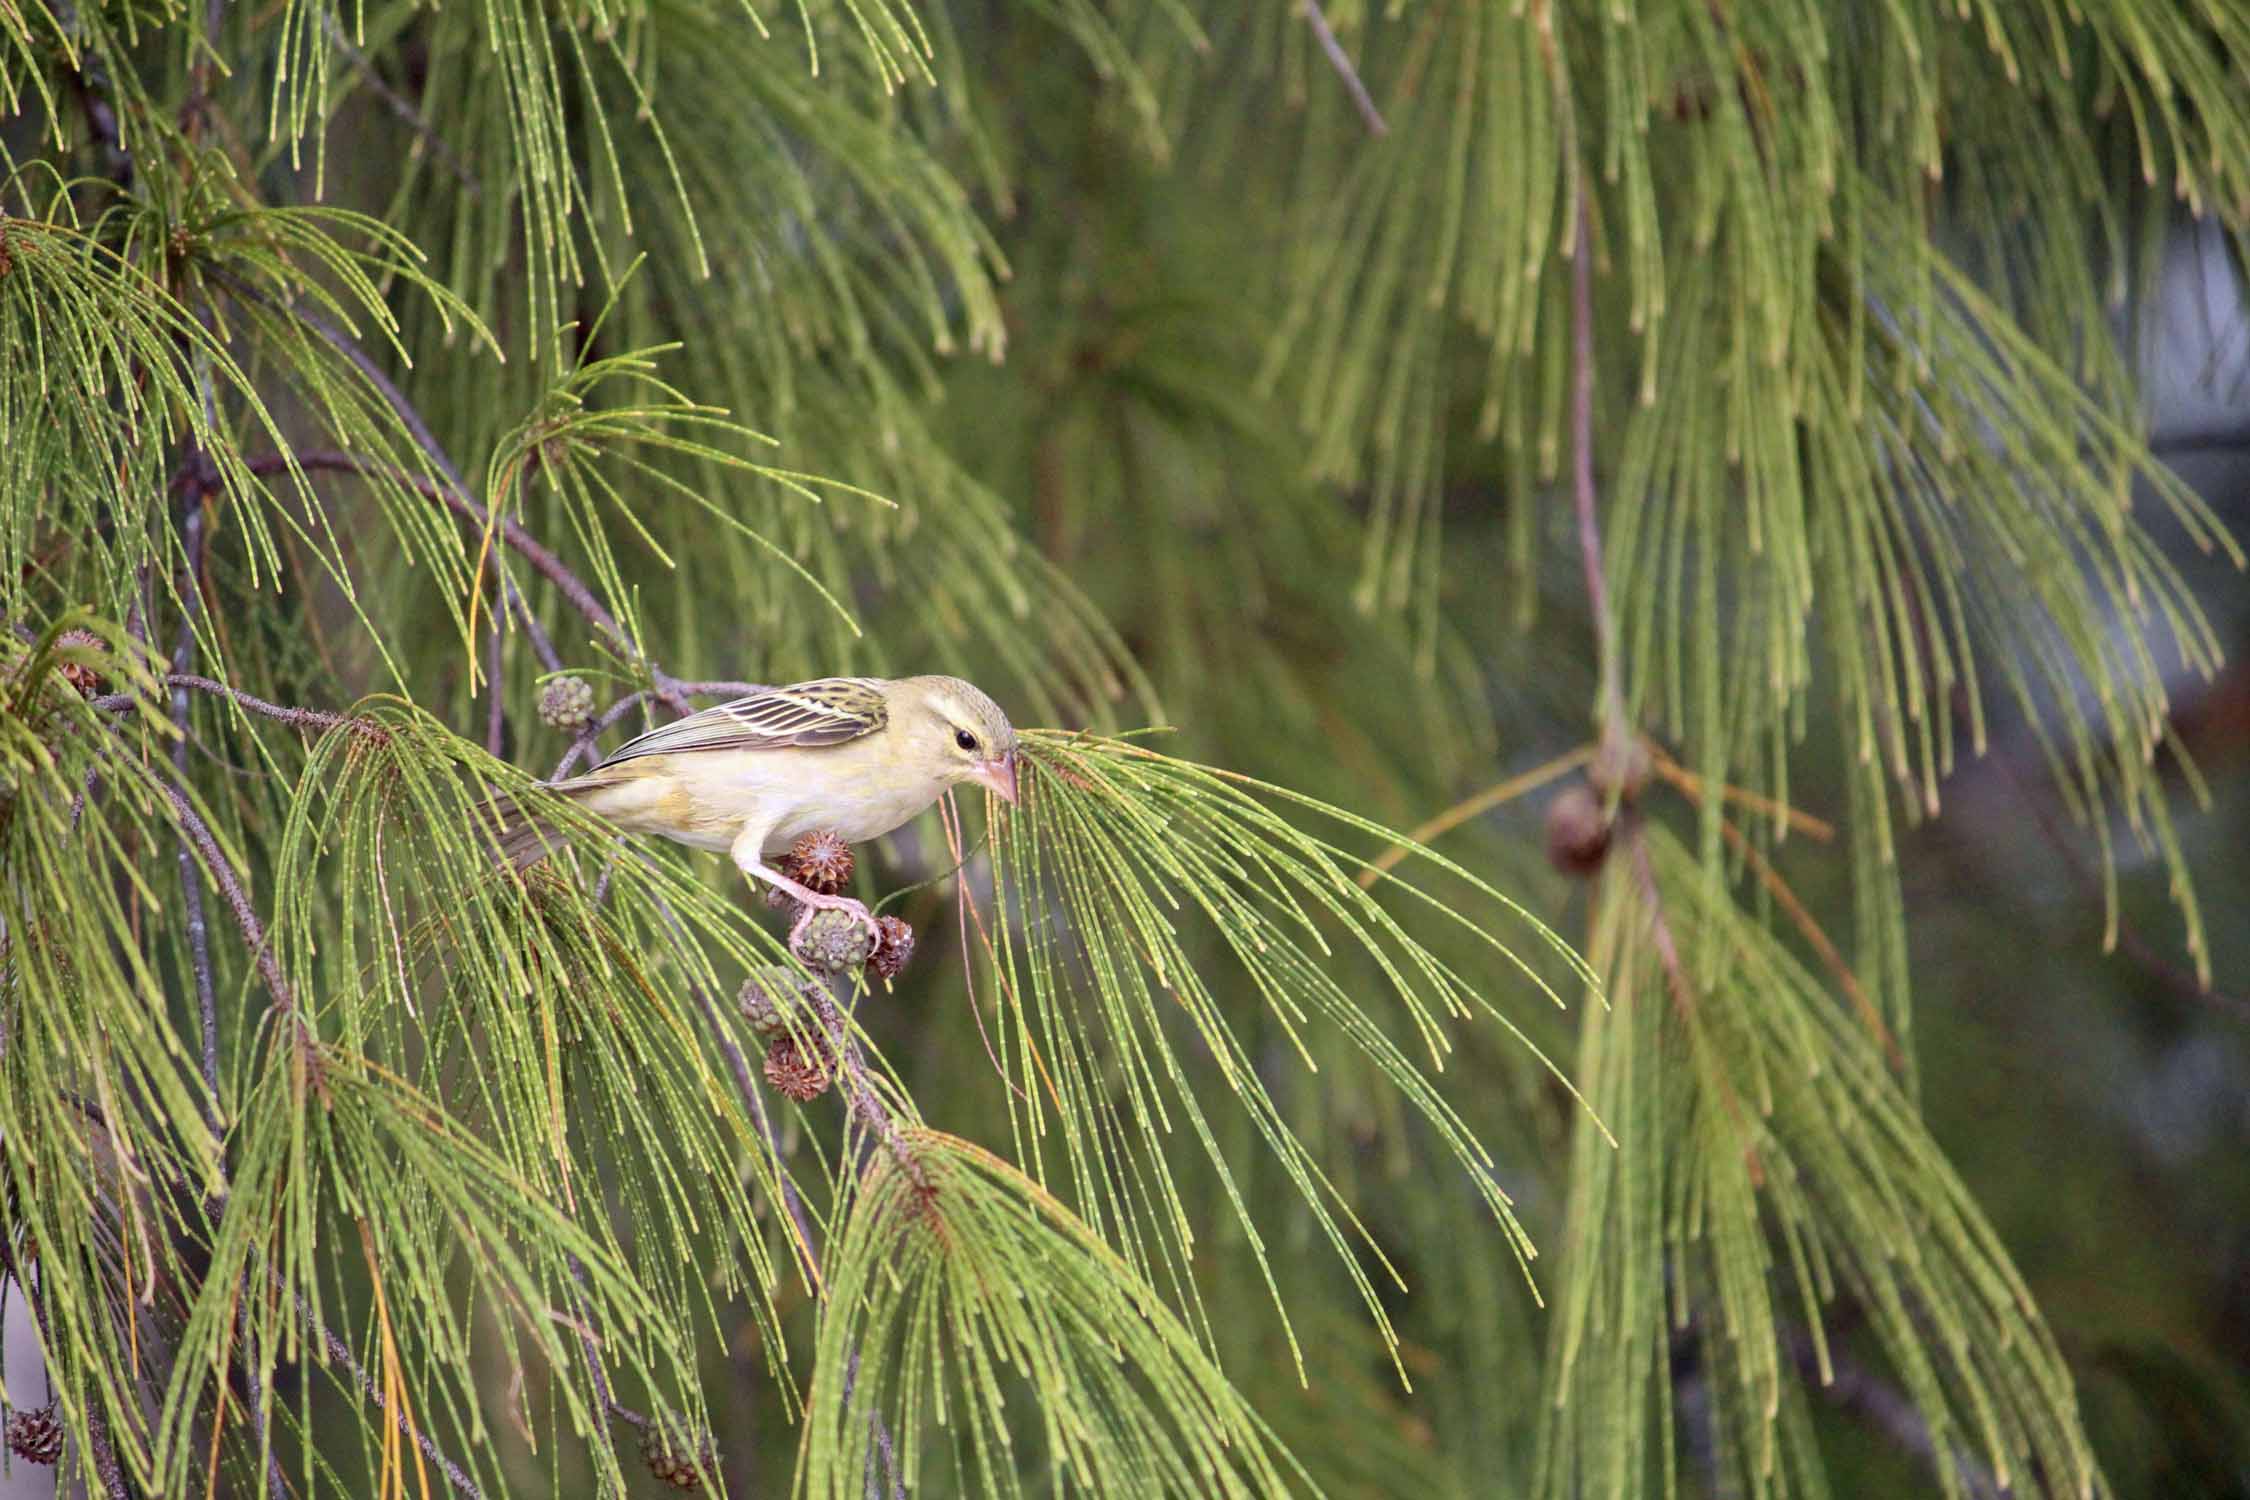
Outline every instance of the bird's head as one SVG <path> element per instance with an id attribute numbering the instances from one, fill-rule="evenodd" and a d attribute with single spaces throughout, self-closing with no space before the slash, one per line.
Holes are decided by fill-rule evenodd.
<path id="1" fill-rule="evenodd" d="M 972 779 L 1012 805 L 1017 799 L 1017 735 L 1005 714 L 989 696 L 965 680 L 946 676 L 912 678 L 905 684 L 918 698 L 926 720 L 914 731 L 930 740 L 928 751 L 938 756 L 946 785 Z"/>

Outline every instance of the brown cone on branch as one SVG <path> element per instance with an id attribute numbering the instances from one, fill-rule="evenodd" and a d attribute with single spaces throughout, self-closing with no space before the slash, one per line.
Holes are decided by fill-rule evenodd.
<path id="1" fill-rule="evenodd" d="M 1589 786 L 1576 782 L 1560 791 L 1548 805 L 1546 820 L 1546 852 L 1551 864 L 1559 871 L 1580 878 L 1590 877 L 1601 867 L 1611 842 L 1611 826 L 1598 796 Z"/>
<path id="2" fill-rule="evenodd" d="M 60 675 L 83 696 L 94 697 L 105 684 L 106 679 L 98 667 L 85 660 L 61 659 L 58 668 Z M 57 647 L 76 648 L 81 655 L 107 653 L 107 644 L 99 635 L 83 629 L 71 629 L 57 637 Z"/>
<path id="3" fill-rule="evenodd" d="M 49 1466 L 59 1461 L 64 1448 L 65 1432 L 54 1405 L 50 1403 L 45 1407 L 17 1411 L 7 1419 L 6 1442 L 12 1453 L 27 1462 Z"/>
<path id="4" fill-rule="evenodd" d="M 833 1071 L 824 1046 L 812 1038 L 782 1033 L 773 1038 L 766 1053 L 763 1070 L 767 1082 L 778 1092 L 798 1103 L 807 1102 L 825 1092 L 832 1082 Z"/>
<path id="5" fill-rule="evenodd" d="M 643 1429 L 640 1445 L 643 1460 L 653 1476 L 673 1489 L 683 1492 L 693 1492 L 703 1487 L 706 1471 L 715 1469 L 717 1456 L 708 1440 L 697 1446 L 677 1435 L 667 1436 L 655 1421 Z M 691 1454 L 685 1450 L 692 1446 L 698 1450 Z"/>
<path id="6" fill-rule="evenodd" d="M 895 979 L 911 959 L 915 950 L 916 936 L 913 928 L 900 917 L 885 915 L 877 918 L 878 942 L 867 962 L 869 971 L 886 982 Z"/>

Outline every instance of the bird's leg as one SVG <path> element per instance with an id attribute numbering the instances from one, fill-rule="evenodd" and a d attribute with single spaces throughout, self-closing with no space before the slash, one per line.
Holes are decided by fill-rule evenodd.
<path id="1" fill-rule="evenodd" d="M 764 830 L 752 830 L 736 840 L 730 855 L 746 878 L 754 882 L 762 881 L 783 891 L 799 902 L 802 908 L 790 931 L 790 946 L 794 952 L 798 939 L 817 910 L 845 911 L 866 927 L 872 939 L 880 945 L 881 933 L 876 920 L 863 903 L 852 897 L 817 892 L 763 862 L 761 848 Z"/>

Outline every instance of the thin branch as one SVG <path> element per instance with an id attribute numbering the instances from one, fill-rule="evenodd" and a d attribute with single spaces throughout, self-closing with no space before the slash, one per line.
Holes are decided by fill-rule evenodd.
<path id="1" fill-rule="evenodd" d="M 459 484 L 435 484 L 422 477 L 341 451 L 312 450 L 288 456 L 275 454 L 252 457 L 246 466 L 252 474 L 265 475 L 286 472 L 292 461 L 301 469 L 352 473 L 399 483 L 445 506 L 462 519 L 481 528 L 487 518 Z M 498 531 L 499 537 L 547 579 L 582 616 L 628 650 L 632 648 L 616 618 L 597 600 L 588 586 L 559 558 L 510 517 L 500 517 Z"/>
<path id="2" fill-rule="evenodd" d="M 1629 812 L 1620 818 L 1620 825 L 1671 1000 L 1685 1032 L 1693 1039 L 1693 1023 L 1697 1006 L 1693 983 L 1688 976 L 1669 918 L 1638 816 Z M 1763 1187 L 1766 1180 L 1762 1160 L 1754 1142 L 1750 1121 L 1733 1086 L 1724 1073 L 1715 1070 L 1710 1074 L 1722 1104 L 1742 1139 L 1744 1164 L 1754 1187 Z"/>
<path id="3" fill-rule="evenodd" d="M 549 635 L 514 582 L 503 574 L 501 581 L 507 601 L 514 611 L 544 669 L 551 672 L 563 670 L 563 664 Z"/>
<path id="4" fill-rule="evenodd" d="M 1605 746 L 1627 735 L 1614 621 L 1607 586 L 1595 480 L 1593 441 L 1595 376 L 1590 217 L 1583 178 L 1576 179 L 1571 288 L 1572 357 L 1571 426 L 1573 454 L 1573 493 L 1582 566 L 1596 638 L 1601 697 L 1601 733 Z"/>
<path id="5" fill-rule="evenodd" d="M 1337 38 L 1317 0 L 1302 0 L 1302 9 L 1324 54 L 1345 85 L 1346 90 L 1372 135 L 1381 137 L 1388 135 L 1388 126 L 1361 78 L 1352 60 Z"/>
<path id="6" fill-rule="evenodd" d="M 465 187 L 470 198 L 475 199 L 482 190 L 478 179 L 463 163 L 460 157 L 433 128 L 419 109 L 382 78 L 367 55 L 350 41 L 332 12 L 323 19 L 330 42 L 352 62 L 372 91 L 430 150 L 435 159 Z"/>
<path id="7" fill-rule="evenodd" d="M 489 696 L 486 749 L 493 758 L 499 759 L 502 753 L 505 729 L 505 700 L 502 653 L 505 637 L 505 614 L 496 609 L 492 623 L 488 656 L 487 685 Z"/>
<path id="8" fill-rule="evenodd" d="M 576 1314 L 572 1321 L 581 1343 L 598 1400 L 606 1413 L 644 1431 L 652 1426 L 650 1417 L 618 1401 L 592 1331 L 590 1313 L 584 1300 L 574 1299 Z M 575 1252 L 566 1252 L 569 1269 L 582 1297 L 585 1284 L 584 1266 Z"/>
<path id="9" fill-rule="evenodd" d="M 177 840 L 177 853 L 201 1028 L 201 1060 L 206 1088 L 205 1117 L 215 1136 L 220 1133 L 217 1007 L 201 878 L 185 831 Z M 200 576 L 205 524 L 201 493 L 190 493 L 181 526 L 185 563 L 180 593 L 181 617 L 171 661 L 174 677 L 184 677 L 194 649 L 193 621 L 200 599 Z M 171 753 L 175 772 L 183 786 L 189 779 L 187 725 L 190 701 L 186 684 L 174 684 L 169 716 L 176 733 Z"/>
<path id="10" fill-rule="evenodd" d="M 368 733 L 382 734 L 379 726 L 353 716 L 329 711 L 278 705 L 205 676 L 182 672 L 175 672 L 163 677 L 162 684 L 177 689 L 192 689 L 228 698 L 248 711 L 304 729 L 324 731 L 342 725 L 349 725 Z M 132 708 L 137 700 L 129 692 L 101 696 L 91 701 L 95 708 L 110 712 L 120 712 Z"/>
<path id="11" fill-rule="evenodd" d="M 1904 1072 L 1904 1058 L 1895 1037 L 1842 955 L 1809 911 L 1767 859 L 1731 821 L 1721 817 L 1719 828 L 1731 847 L 1744 857 L 1758 879 L 1833 975 L 1872 1036 L 1880 1043 L 1894 1072 Z"/>
<path id="12" fill-rule="evenodd" d="M 881 1419 L 879 1410 L 871 1404 L 868 1409 L 870 1428 L 889 1483 L 890 1500 L 905 1500 L 905 1492 L 898 1467 L 894 1444 L 887 1426 Z M 861 1362 L 860 1353 L 856 1348 L 848 1361 L 840 1401 L 848 1412 L 858 1380 Z M 872 1456 L 865 1475 L 865 1493 L 873 1500 L 880 1500 Z"/>
<path id="13" fill-rule="evenodd" d="M 383 1395 L 370 1375 L 336 1334 L 322 1323 L 301 1294 L 296 1299 L 298 1311 L 306 1326 L 320 1338 L 329 1358 L 342 1366 L 353 1378 L 363 1395 L 379 1410 L 388 1411 Z M 426 1458 L 439 1468 L 455 1491 L 471 1500 L 483 1500 L 483 1492 L 473 1479 L 442 1451 L 419 1425 L 410 1422 L 403 1412 L 392 1412 L 391 1416 L 399 1431 L 413 1439 Z"/>
<path id="14" fill-rule="evenodd" d="M 280 1465 L 278 1452 L 271 1440 L 272 1428 L 272 1410 L 270 1398 L 270 1383 L 260 1379 L 253 1345 L 249 1335 L 248 1303 L 246 1298 L 237 1305 L 236 1332 L 244 1352 L 242 1370 L 256 1417 L 260 1446 L 264 1453 L 266 1483 L 271 1500 L 289 1500 L 289 1489 Z M 246 1278 L 242 1289 L 248 1290 Z"/>
<path id="15" fill-rule="evenodd" d="M 817 1297 L 826 1295 L 819 1269 L 819 1250 L 808 1216 L 782 1162 L 780 1135 L 765 1107 L 762 1093 L 741 1049 L 723 1025 L 714 999 L 700 986 L 689 987 L 699 1003 L 772 1158 L 783 1205 L 797 1237 L 801 1264 Z M 684 938 L 663 899 L 657 898 L 667 921 L 675 926 L 675 935 Z"/>
<path id="16" fill-rule="evenodd" d="M 254 287 L 224 272 L 212 274 L 236 294 L 278 314 L 296 319 L 336 349 L 376 390 L 445 481 L 435 488 L 420 479 L 336 451 L 297 456 L 300 467 L 338 469 L 367 475 L 382 474 L 440 501 L 480 529 L 497 523 L 501 536 L 559 589 L 580 613 L 610 636 L 629 657 L 647 667 L 659 698 L 683 714 L 688 711 L 671 678 L 628 637 L 620 625 L 576 574 L 507 516 L 479 510 L 460 471 L 406 395 L 349 335 L 307 307 L 281 305 Z M 287 460 L 274 454 L 268 473 L 287 468 Z"/>
<path id="17" fill-rule="evenodd" d="M 1372 889 L 1382 876 L 1403 861 L 1416 845 L 1425 845 L 1462 824 L 1531 791 L 1593 759 L 1593 746 L 1581 746 L 1459 801 L 1414 828 L 1403 842 L 1386 849 L 1355 877 L 1362 889 Z"/>
<path id="18" fill-rule="evenodd" d="M 480 529 L 497 521 L 502 537 L 558 588 L 579 612 L 613 638 L 629 657 L 648 667 L 659 697 L 682 713 L 687 711 L 670 678 L 629 639 L 618 622 L 577 575 L 508 517 L 490 515 L 476 506 L 463 476 L 412 403 L 353 338 L 308 307 L 282 305 L 252 286 L 224 272 L 212 274 L 237 295 L 280 315 L 296 319 L 337 350 L 373 386 L 445 482 L 436 488 L 416 478 L 338 451 L 298 455 L 299 466 L 384 475 L 440 501 Z M 267 473 L 287 469 L 287 459 L 269 455 Z M 261 472 L 254 461 L 251 472 Z"/>
<path id="19" fill-rule="evenodd" d="M 166 795 L 180 824 L 202 854 L 204 862 L 232 910 L 261 975 L 273 997 L 276 1009 L 293 1016 L 296 1008 L 294 998 L 266 942 L 264 926 L 218 846 L 210 830 L 180 787 L 163 782 L 159 787 Z"/>

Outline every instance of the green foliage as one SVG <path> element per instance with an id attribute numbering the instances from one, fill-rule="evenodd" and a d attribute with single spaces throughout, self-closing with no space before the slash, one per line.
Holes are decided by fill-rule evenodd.
<path id="1" fill-rule="evenodd" d="M 2005 1251 L 1920 1123 L 1867 1022 L 1848 1014 L 1773 936 L 1726 901 L 1707 899 L 1690 853 L 1653 831 L 1610 870 L 1593 951 L 1611 1004 L 1587 1019 L 1579 1061 L 1591 1101 L 1619 1134 L 1616 1148 L 1580 1135 L 1559 1282 L 1565 1287 L 1548 1356 L 1549 1415 L 1538 1493 L 1642 1493 L 1677 1486 L 1672 1456 L 1651 1440 L 1690 1418 L 1676 1411 L 1674 1365 L 1687 1340 L 1709 1396 L 1722 1482 L 1754 1496 L 1826 1492 L 1821 1464 L 1805 1433 L 1791 1355 L 1801 1345 L 1825 1384 L 1833 1378 L 1827 1322 L 1842 1301 L 1861 1316 L 1927 1419 L 1943 1494 L 1967 1492 L 1956 1444 L 2002 1488 L 2031 1473 L 2055 1493 L 2091 1493 L 2096 1473 L 2062 1357 Z M 1635 880 L 1676 900 L 1623 900 Z"/>
<path id="2" fill-rule="evenodd" d="M 955 1137 L 917 1130 L 898 1142 L 911 1163 L 879 1153 L 854 1193 L 833 1258 L 832 1297 L 847 1313 L 824 1319 L 799 1490 L 808 1495 L 858 1496 L 881 1465 L 870 1409 L 907 1437 L 895 1460 L 908 1485 L 919 1488 L 928 1407 L 946 1429 L 962 1493 L 1020 1495 L 1019 1464 L 1042 1454 L 1046 1493 L 1151 1496 L 1243 1496 L 1283 1492 L 1287 1470 L 1269 1436 L 1189 1330 L 1153 1299 L 1145 1283 L 1094 1231 L 1002 1159 Z M 1012 1387 L 1024 1389 L 1035 1409 L 1018 1417 L 1005 1404 Z"/>
<path id="3" fill-rule="evenodd" d="M 1849 1466 L 1810 1393 L 1886 1379 L 1942 1488 L 2104 1494 L 2106 1431 L 2155 1475 L 2168 1449 L 2095 1401 L 1921 1114 L 1899 832 L 2013 714 L 2098 848 L 2112 924 L 2125 839 L 2160 855 L 2201 981 L 2211 949 L 2166 783 L 2186 780 L 2165 673 L 2211 674 L 2221 646 L 2166 546 L 2242 554 L 2144 441 L 2133 336 L 2174 201 L 2250 231 L 2250 23 L 2226 5 L 1612 4 L 798 4 L 786 18 L 722 0 L 0 5 L 0 1268 L 30 1311 L 80 1474 L 98 1491 L 620 1493 L 625 1426 L 738 1492 L 876 1493 L 1824 1494 Z M 534 779 L 741 680 L 943 669 L 984 682 L 1027 731 L 1021 801 L 972 837 L 952 807 L 861 855 L 859 891 L 913 920 L 922 954 L 901 977 L 798 992 L 778 1030 L 731 1001 L 745 973 L 805 975 L 724 863 L 618 838 Z M 1553 934 L 1567 902 L 1524 846 L 1469 818 L 1503 774 L 1587 737 L 1595 816 L 1589 965 Z M 1843 838 L 1803 903 L 1774 870 L 1807 788 L 1832 793 Z M 537 685 L 567 672 L 599 687 L 597 728 L 539 727 Z M 527 873 L 495 866 L 494 838 L 527 814 L 573 844 Z M 769 1046 L 825 1090 L 788 1100 L 760 1076 Z M 1170 718 L 1179 755 L 1112 732 Z"/>
<path id="4" fill-rule="evenodd" d="M 1290 820 L 1273 803 L 1364 834 L 1385 831 L 1339 808 L 1121 742 L 1034 735 L 1024 742 L 1032 777 L 1022 816 L 1005 819 L 994 857 L 999 878 L 1026 899 L 1025 922 L 993 931 L 1002 1008 L 997 1038 L 1017 1154 L 1039 1178 L 1058 1171 L 1081 1213 L 1125 1249 L 1137 1272 L 1195 1301 L 1191 1267 L 1198 1232 L 1175 1183 L 1164 1147 L 1178 1113 L 1204 1148 L 1254 1254 L 1265 1261 L 1265 1243 L 1204 1115 L 1205 1071 L 1184 1068 L 1166 1018 L 1177 1012 L 1314 1215 L 1397 1357 L 1377 1280 L 1405 1285 L 1278 1108 L 1208 976 L 1219 966 L 1182 932 L 1190 912 L 1209 923 L 1246 993 L 1258 997 L 1304 1067 L 1318 1068 L 1302 1032 L 1333 1027 L 1359 1049 L 1465 1171 L 1525 1270 L 1534 1248 L 1493 1175 L 1494 1162 L 1435 1086 L 1460 1024 L 1504 1017 L 1350 877 L 1364 862 Z M 1511 966 L 1524 962 L 1471 915 L 1407 884 L 1405 891 L 1471 934 Z M 1381 981 L 1355 994 L 1332 970 L 1337 947 L 1361 949 Z M 1521 909 L 1468 870 L 1439 860 L 1495 913 L 1524 918 Z M 1580 962 L 1534 919 L 1527 935 Z M 1536 970 L 1523 972 L 1559 1004 Z"/>

